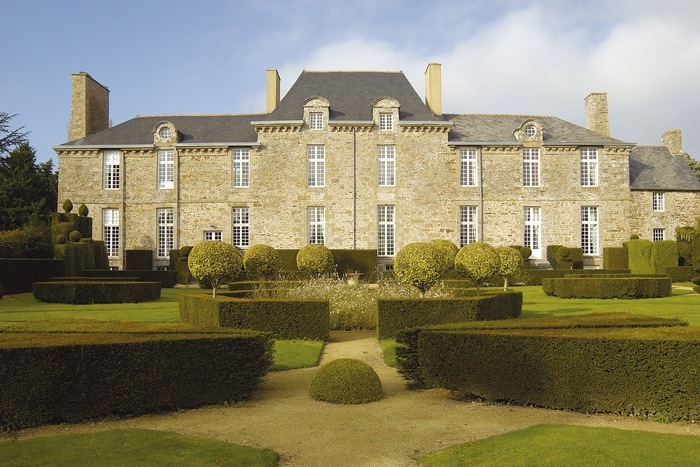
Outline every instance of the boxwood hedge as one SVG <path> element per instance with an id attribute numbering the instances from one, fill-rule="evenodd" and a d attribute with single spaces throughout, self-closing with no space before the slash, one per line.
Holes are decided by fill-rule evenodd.
<path id="1" fill-rule="evenodd" d="M 33 294 L 35 299 L 45 302 L 54 303 L 79 304 L 104 303 L 135 303 L 145 301 L 156 300 L 160 298 L 161 286 L 160 282 L 94 281 L 66 281 L 34 282 L 33 287 Z"/>
<path id="2" fill-rule="evenodd" d="M 609 299 L 615 298 L 628 299 L 654 298 L 670 296 L 672 284 L 670 275 L 628 275 L 624 276 L 616 275 L 580 275 L 576 276 L 570 275 L 560 278 L 546 278 L 541 281 L 544 292 L 548 295 L 563 298 L 586 298 Z"/>

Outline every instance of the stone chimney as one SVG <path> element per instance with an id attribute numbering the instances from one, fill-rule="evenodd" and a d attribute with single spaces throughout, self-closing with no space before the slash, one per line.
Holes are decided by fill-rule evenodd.
<path id="1" fill-rule="evenodd" d="M 82 72 L 72 74 L 71 115 L 69 133 L 69 141 L 79 139 L 109 128 L 109 90 L 91 77 L 88 73 Z"/>
<path id="2" fill-rule="evenodd" d="M 270 113 L 276 109 L 280 101 L 280 78 L 276 69 L 268 69 L 266 75 L 266 112 Z"/>
<path id="3" fill-rule="evenodd" d="M 682 131 L 678 129 L 666 131 L 662 136 L 662 145 L 666 147 L 673 155 L 683 155 L 682 140 Z"/>
<path id="4" fill-rule="evenodd" d="M 591 130 L 606 136 L 610 136 L 610 131 L 608 110 L 607 93 L 590 93 L 585 99 L 585 105 L 586 127 Z"/>
<path id="5" fill-rule="evenodd" d="M 438 116 L 442 115 L 441 84 L 441 64 L 437 63 L 429 63 L 425 72 L 425 102 L 427 107 L 434 115 Z"/>

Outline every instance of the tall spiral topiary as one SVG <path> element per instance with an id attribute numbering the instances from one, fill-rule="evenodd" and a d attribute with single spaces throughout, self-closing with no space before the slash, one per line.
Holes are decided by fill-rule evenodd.
<path id="1" fill-rule="evenodd" d="M 243 264 L 245 269 L 251 277 L 259 280 L 272 279 L 278 274 L 281 264 L 279 253 L 271 246 L 264 244 L 257 244 L 250 247 L 246 252 L 243 258 Z"/>
<path id="2" fill-rule="evenodd" d="M 317 244 L 310 244 L 301 248 L 297 254 L 297 267 L 304 273 L 314 276 L 329 274 L 334 270 L 334 259 L 331 251 L 323 245 Z"/>
<path id="3" fill-rule="evenodd" d="M 477 289 L 477 295 L 480 295 L 480 287 L 487 279 L 498 274 L 500 266 L 500 259 L 498 254 L 492 246 L 483 242 L 476 242 L 465 245 L 457 254 L 455 258 L 455 267 L 458 273 L 463 276 L 471 279 L 475 282 Z"/>
<path id="4" fill-rule="evenodd" d="M 499 256 L 499 270 L 498 274 L 504 278 L 504 291 L 508 291 L 508 284 L 509 278 L 513 277 L 518 271 L 522 270 L 524 262 L 521 252 L 510 247 L 499 247 L 495 249 Z"/>
<path id="5" fill-rule="evenodd" d="M 394 264 L 394 272 L 398 280 L 401 282 L 410 284 L 416 287 L 424 294 L 438 281 L 443 271 L 444 264 L 441 260 L 439 254 L 434 246 L 429 243 L 421 242 L 415 242 L 406 245 L 400 249 L 396 256 Z"/>
<path id="6" fill-rule="evenodd" d="M 216 298 L 216 293 L 217 287 L 226 282 L 234 279 L 240 274 L 243 264 L 241 256 L 237 249 L 233 245 L 219 241 L 205 241 L 194 246 L 188 256 L 188 266 L 191 273 L 194 278 L 201 281 L 209 281 L 212 286 L 212 296 Z"/>
<path id="7" fill-rule="evenodd" d="M 435 239 L 428 242 L 435 248 L 435 253 L 441 265 L 441 274 L 453 268 L 454 268 L 454 259 L 459 250 L 459 247 L 449 240 L 443 239 Z"/>

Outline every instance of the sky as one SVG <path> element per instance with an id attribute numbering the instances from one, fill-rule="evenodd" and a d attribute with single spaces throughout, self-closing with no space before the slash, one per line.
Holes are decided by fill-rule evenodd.
<path id="1" fill-rule="evenodd" d="M 612 137 L 642 145 L 660 145 L 662 132 L 676 128 L 683 131 L 683 149 L 700 159 L 700 2 L 693 0 L 381 0 L 262 0 L 258 1 L 212 0 L 116 0 L 0 0 L 0 22 L 3 32 L 0 79 L 0 111 L 15 115 L 10 127 L 23 126 L 40 162 L 57 159 L 52 148 L 67 141 L 72 73 L 84 71 L 110 89 L 110 118 L 114 125 L 139 115 L 259 113 L 265 111 L 265 71 L 272 68 L 279 71 L 283 96 L 303 70 L 360 70 L 403 71 L 420 96 L 424 98 L 424 72 L 429 62 L 441 63 L 443 113 L 469 113 L 551 115 L 585 127 L 584 99 L 590 92 L 607 92 Z"/>

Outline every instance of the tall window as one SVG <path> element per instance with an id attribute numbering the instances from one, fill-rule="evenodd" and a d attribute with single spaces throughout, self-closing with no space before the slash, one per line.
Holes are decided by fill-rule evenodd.
<path id="1" fill-rule="evenodd" d="M 470 243 L 476 242 L 478 238 L 477 210 L 477 206 L 460 206 L 460 248 Z"/>
<path id="2" fill-rule="evenodd" d="M 103 229 L 103 238 L 106 248 L 108 257 L 118 257 L 120 248 L 119 233 L 119 209 L 110 209 L 102 209 Z"/>
<path id="3" fill-rule="evenodd" d="M 391 145 L 382 145 L 378 147 L 378 186 L 395 186 L 396 159 L 395 146 Z"/>
<path id="4" fill-rule="evenodd" d="M 584 255 L 598 255 L 599 253 L 598 239 L 599 233 L 598 208 L 591 206 L 585 206 L 581 208 L 581 242 Z"/>
<path id="5" fill-rule="evenodd" d="M 395 206 L 391 205 L 378 205 L 378 256 L 395 256 Z"/>
<path id="6" fill-rule="evenodd" d="M 580 178 L 581 186 L 586 187 L 594 187 L 598 186 L 598 153 L 596 148 L 581 148 L 580 159 Z"/>
<path id="7" fill-rule="evenodd" d="M 250 235 L 249 212 L 249 208 L 245 207 L 234 207 L 232 210 L 233 225 L 232 234 L 232 242 L 234 246 L 241 248 L 248 248 L 250 241 L 249 237 Z"/>
<path id="8" fill-rule="evenodd" d="M 541 207 L 524 207 L 524 234 L 523 245 L 531 249 L 532 251 L 532 257 L 538 259 L 542 257 L 541 234 Z"/>
<path id="9" fill-rule="evenodd" d="M 523 171 L 523 186 L 528 187 L 535 187 L 540 186 L 540 153 L 539 149 L 525 148 L 523 151 L 522 167 Z"/>
<path id="10" fill-rule="evenodd" d="M 325 244 L 325 207 L 308 207 L 307 215 L 308 223 L 308 244 Z"/>
<path id="11" fill-rule="evenodd" d="M 208 230 L 204 231 L 204 240 L 207 241 L 222 241 L 223 238 L 222 233 L 220 230 Z"/>
<path id="12" fill-rule="evenodd" d="M 665 210 L 664 204 L 664 193 L 660 192 L 653 192 L 652 195 L 652 210 L 654 211 L 661 212 Z"/>
<path id="13" fill-rule="evenodd" d="M 250 181 L 250 151 L 247 149 L 233 149 L 233 186 L 236 188 L 245 188 L 249 187 Z"/>
<path id="14" fill-rule="evenodd" d="M 321 145 L 309 145 L 307 148 L 307 182 L 309 187 L 325 187 L 325 146 Z"/>
<path id="15" fill-rule="evenodd" d="M 654 228 L 652 231 L 652 241 L 656 242 L 657 241 L 661 241 L 665 240 L 665 229 L 661 228 Z"/>
<path id="16" fill-rule="evenodd" d="M 319 112 L 309 112 L 309 128 L 312 130 L 319 130 L 323 129 L 323 113 Z"/>
<path id="17" fill-rule="evenodd" d="M 393 115 L 390 113 L 379 113 L 379 129 L 383 131 L 389 131 L 393 130 Z"/>
<path id="18" fill-rule="evenodd" d="M 468 149 L 460 149 L 460 186 L 477 186 L 478 182 L 478 171 L 477 150 L 472 148 Z"/>
<path id="19" fill-rule="evenodd" d="M 174 150 L 162 150 L 158 152 L 158 189 L 170 189 L 174 188 Z"/>
<path id="20" fill-rule="evenodd" d="M 120 155 L 119 151 L 104 151 L 104 189 L 120 189 Z"/>
<path id="21" fill-rule="evenodd" d="M 157 246 L 157 258 L 165 258 L 169 257 L 169 251 L 174 248 L 174 221 L 173 208 L 159 208 L 157 211 L 157 225 L 158 229 Z"/>

